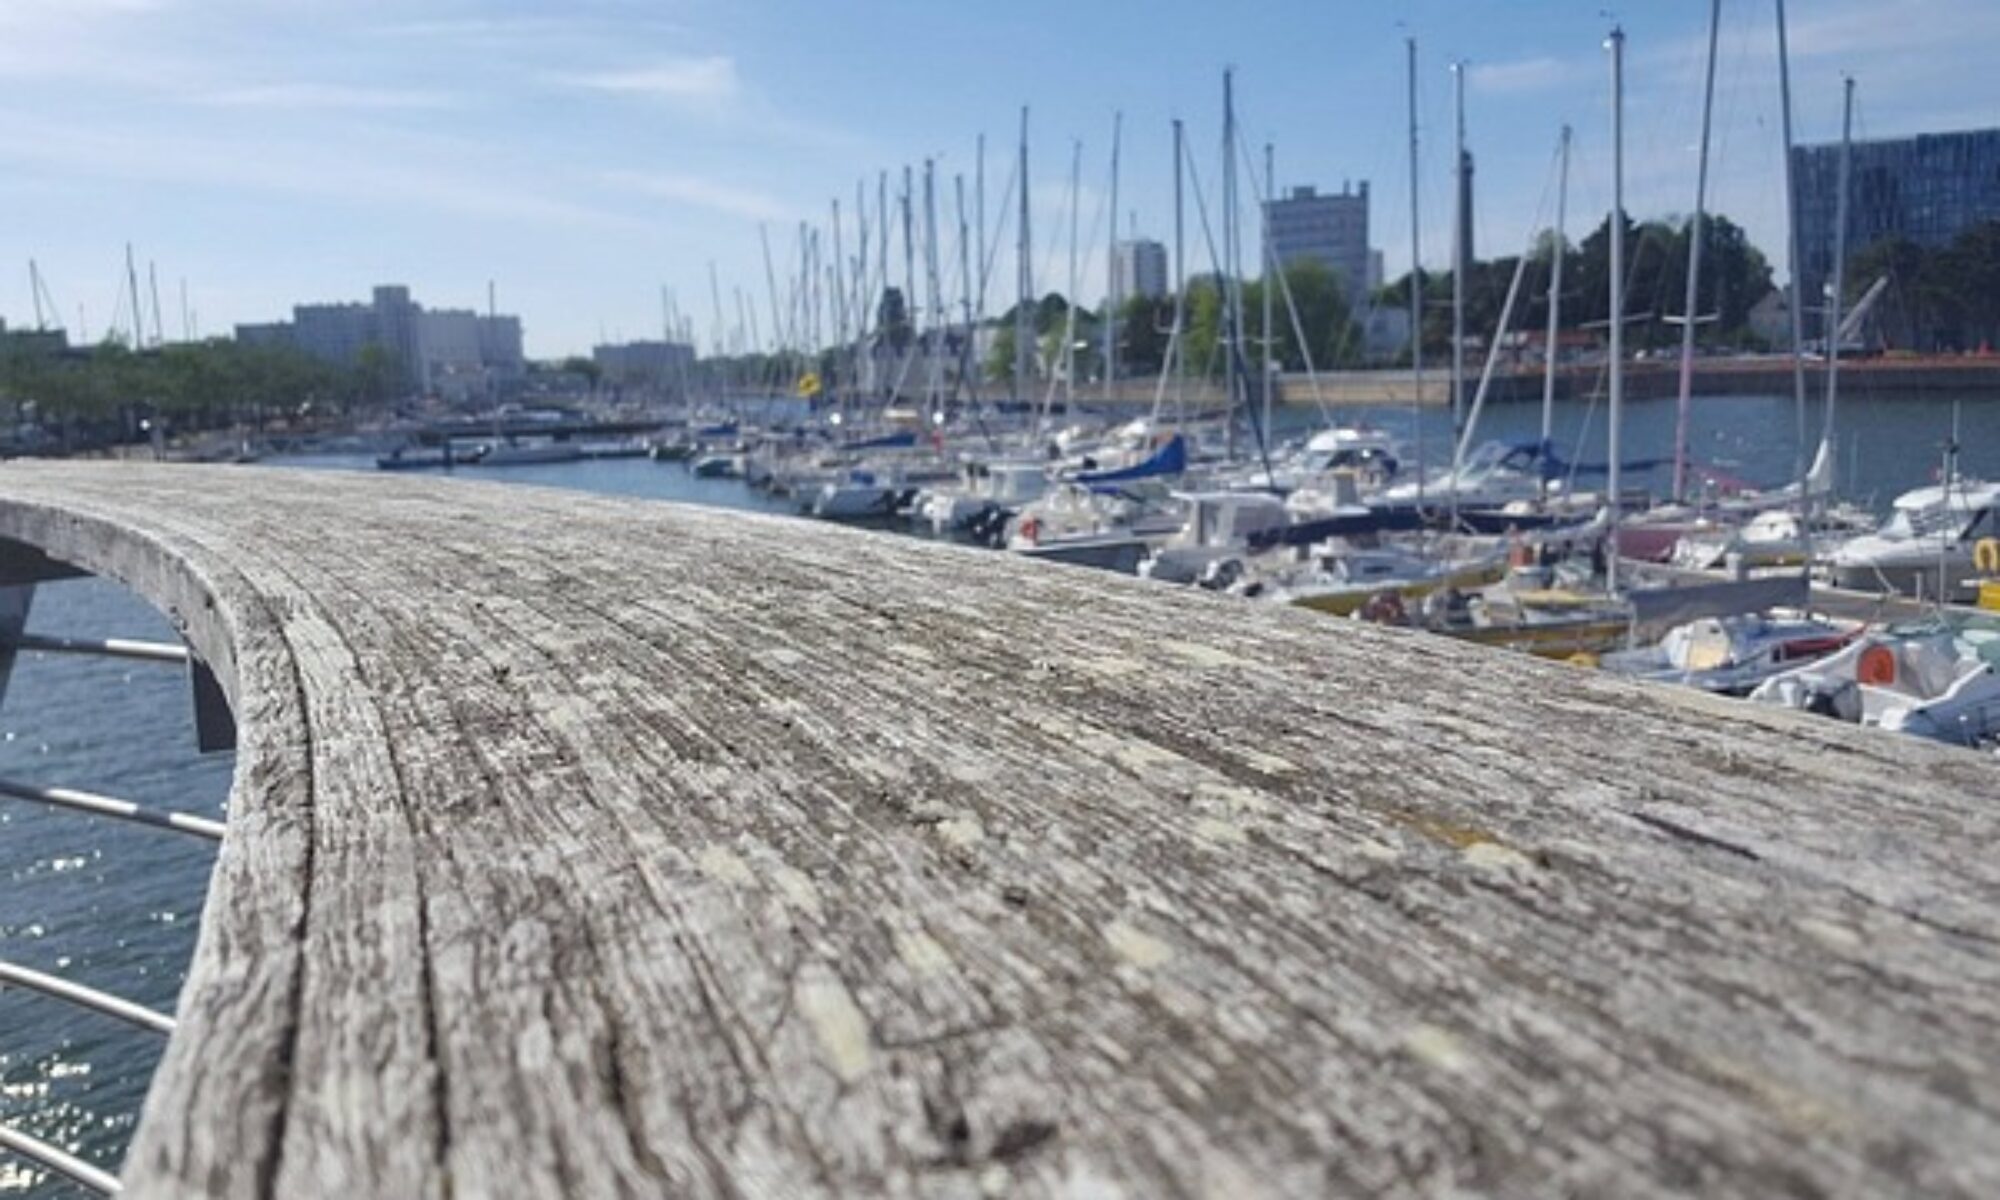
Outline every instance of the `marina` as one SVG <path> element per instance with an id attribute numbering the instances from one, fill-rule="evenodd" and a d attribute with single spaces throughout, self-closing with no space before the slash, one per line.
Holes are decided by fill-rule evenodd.
<path id="1" fill-rule="evenodd" d="M 156 2 L 10 10 L 0 72 L 35 79 L 0 139 L 27 290 L 0 293 L 0 1198 L 649 1197 L 1995 1196 L 2000 1186 L 2000 270 L 2000 129 L 1951 129 L 1999 19 L 1815 0 L 1593 14 L 1569 0 L 1385 14 L 1301 4 L 1130 17 L 1030 0 L 1006 14 L 708 11 L 409 0 L 394 12 L 231 12 Z"/>

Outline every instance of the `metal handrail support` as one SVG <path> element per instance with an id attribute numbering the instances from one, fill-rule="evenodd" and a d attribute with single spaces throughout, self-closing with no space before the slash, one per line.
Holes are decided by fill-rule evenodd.
<path id="1" fill-rule="evenodd" d="M 0 961 L 0 988 L 12 987 L 33 991 L 83 1007 L 162 1035 L 171 1035 L 176 1027 L 174 1019 L 149 1008 L 96 989 L 14 964 Z"/>
<path id="2" fill-rule="evenodd" d="M 102 1195 L 117 1195 L 123 1190 L 117 1178 L 57 1148 L 23 1133 L 0 1124 L 0 1148 L 60 1174 L 81 1185 Z"/>
<path id="3" fill-rule="evenodd" d="M 11 649 L 20 650 L 123 658 L 172 664 L 184 664 L 190 661 L 190 651 L 183 645 L 116 638 L 96 639 L 44 636 L 24 634 L 14 638 Z"/>
<path id="4" fill-rule="evenodd" d="M 31 801 L 174 831 L 217 841 L 224 837 L 226 829 L 223 823 L 183 813 L 147 808 L 128 801 L 74 789 L 42 786 L 0 778 L 0 794 Z"/>

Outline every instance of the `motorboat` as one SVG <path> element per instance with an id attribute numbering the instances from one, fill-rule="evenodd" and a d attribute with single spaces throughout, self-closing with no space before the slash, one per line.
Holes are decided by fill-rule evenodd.
<path id="1" fill-rule="evenodd" d="M 1546 481 L 1541 468 L 1545 447 L 1540 443 L 1488 442 L 1476 448 L 1457 467 L 1431 472 L 1419 480 L 1400 481 L 1380 491 L 1371 500 L 1372 505 L 1381 510 L 1416 509 L 1435 511 L 1455 507 L 1461 510 L 1497 510 L 1517 502 L 1539 502 L 1549 491 L 1561 492 L 1561 484 Z"/>
<path id="2" fill-rule="evenodd" d="M 1878 530 L 1840 543 L 1826 558 L 1835 585 L 1861 591 L 1885 591 L 1948 598 L 1976 576 L 1975 546 L 1981 539 L 2000 535 L 2000 484 L 1958 479 L 1948 484 L 1912 490 L 1895 499 L 1891 518 Z"/>
<path id="3" fill-rule="evenodd" d="M 1133 573 L 1147 552 L 1182 528 L 1183 521 L 1163 487 L 1157 482 L 1115 492 L 1100 491 L 1071 481 L 1053 485 L 1041 496 L 1021 508 L 1007 523 L 1000 539 L 1006 549 L 1028 556 Z"/>
<path id="4" fill-rule="evenodd" d="M 1955 616 L 1937 618 L 1869 633 L 1832 656 L 1769 678 L 1749 695 L 1752 701 L 1800 710 L 1952 744 L 1986 745 L 2000 738 L 2000 619 Z"/>
<path id="5" fill-rule="evenodd" d="M 508 440 L 486 446 L 477 461 L 480 466 L 511 466 L 553 464 L 579 461 L 585 457 L 581 448 L 573 443 L 556 441 L 530 443 Z"/>
<path id="6" fill-rule="evenodd" d="M 463 453 L 455 452 L 447 445 L 434 449 L 400 446 L 376 458 L 377 469 L 388 471 L 444 469 L 479 462 L 482 452 L 479 448 Z"/>
<path id="7" fill-rule="evenodd" d="M 1274 545 L 1292 522 L 1284 500 L 1267 493 L 1223 491 L 1176 494 L 1185 517 L 1181 528 L 1158 547 L 1138 566 L 1139 575 L 1166 582 L 1195 583 L 1212 564 Z"/>
<path id="8" fill-rule="evenodd" d="M 893 517 L 905 495 L 907 487 L 895 473 L 855 466 L 842 477 L 822 484 L 811 500 L 808 509 L 812 516 L 832 520 L 878 520 Z"/>
<path id="9" fill-rule="evenodd" d="M 746 458 L 741 452 L 706 454 L 693 459 L 690 464 L 690 472 L 697 478 L 722 479 L 741 478 L 745 472 Z"/>
<path id="10" fill-rule="evenodd" d="M 1337 426 L 1317 431 L 1302 444 L 1275 454 L 1271 468 L 1240 468 L 1228 474 L 1215 476 L 1211 482 L 1220 487 L 1276 491 L 1283 493 L 1325 489 L 1327 477 L 1337 473 L 1353 478 L 1363 491 L 1374 492 L 1388 485 L 1399 471 L 1402 454 L 1394 439 L 1385 431 L 1368 426 Z"/>
<path id="11" fill-rule="evenodd" d="M 1277 570 L 1247 575 L 1230 589 L 1338 616 L 1362 615 L 1388 623 L 1405 623 L 1409 605 L 1445 588 L 1465 592 L 1497 582 L 1506 572 L 1505 552 L 1498 550 L 1465 558 L 1443 558 L 1398 545 L 1357 547 L 1338 540 L 1313 547 L 1302 561 Z"/>
<path id="12" fill-rule="evenodd" d="M 913 518 L 939 535 L 979 523 L 981 516 L 999 511 L 1012 512 L 1040 497 L 1049 488 L 1048 464 L 1035 460 L 999 460 L 965 464 L 960 481 L 955 485 L 933 487 L 920 492 L 913 506 Z"/>
<path id="13" fill-rule="evenodd" d="M 1703 529 L 1690 529 L 1678 538 L 1671 557 L 1673 565 L 1689 569 L 1713 569 L 1733 562 L 1745 568 L 1793 566 L 1805 563 L 1816 547 L 1836 545 L 1874 531 L 1878 524 L 1872 513 L 1841 503 L 1807 518 L 1794 509 L 1773 509 L 1757 513 L 1741 525 L 1716 522 Z"/>
<path id="14" fill-rule="evenodd" d="M 1603 655 L 1598 665 L 1606 671 L 1648 681 L 1674 683 L 1720 694 L 1743 696 L 1774 676 L 1839 651 L 1862 634 L 1860 623 L 1834 621 L 1808 615 L 1749 614 L 1703 617 L 1674 627 L 1655 645 Z"/>

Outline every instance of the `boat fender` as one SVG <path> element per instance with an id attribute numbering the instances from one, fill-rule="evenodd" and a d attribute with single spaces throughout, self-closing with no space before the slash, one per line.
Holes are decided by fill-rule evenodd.
<path id="1" fill-rule="evenodd" d="M 1974 562 L 1977 570 L 1986 575 L 2000 575 L 2000 539 L 1988 537 L 1976 542 L 1974 548 Z"/>
<path id="2" fill-rule="evenodd" d="M 1887 646 L 1877 644 L 1863 651 L 1856 664 L 1856 678 L 1862 684 L 1872 686 L 1891 686 L 1896 682 L 1897 668 L 1894 653 Z"/>

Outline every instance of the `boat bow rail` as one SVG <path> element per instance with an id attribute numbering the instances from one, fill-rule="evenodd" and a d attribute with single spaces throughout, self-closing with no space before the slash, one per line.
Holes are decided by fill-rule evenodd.
<path id="1" fill-rule="evenodd" d="M 132 587 L 171 615 L 233 706 L 238 748 L 229 820 L 176 1025 L 121 1175 L 134 1196 L 1354 1194 L 1994 1194 L 2000 1191 L 2000 880 L 1992 763 L 1968 753 L 1612 679 L 1445 641 L 997 555 L 786 520 L 467 481 L 227 468 L 9 463 L 0 474 L 0 536 Z"/>

